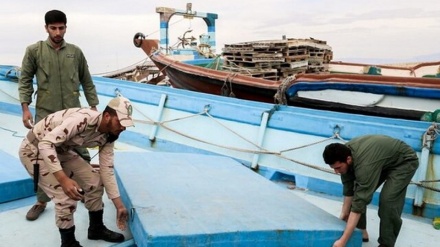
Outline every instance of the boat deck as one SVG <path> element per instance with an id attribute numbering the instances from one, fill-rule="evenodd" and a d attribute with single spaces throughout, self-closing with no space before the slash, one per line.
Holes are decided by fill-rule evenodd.
<path id="1" fill-rule="evenodd" d="M 24 218 L 27 212 L 36 200 L 35 196 L 34 196 L 11 202 L 0 204 L 0 246 L 40 247 L 42 246 L 49 247 L 60 247 L 60 235 L 54 221 L 54 204 L 49 202 L 44 213 L 35 221 L 28 221 Z M 83 205 L 79 205 L 75 214 L 76 235 L 76 239 L 80 242 L 82 246 L 105 247 L 136 247 L 129 230 L 122 232 L 117 229 L 115 221 L 116 211 L 110 200 L 105 197 L 104 203 L 106 206 L 104 212 L 104 223 L 109 229 L 117 231 L 124 234 L 126 241 L 119 244 L 109 243 L 102 240 L 87 240 L 88 218 L 88 213 L 86 209 Z"/>
<path id="2" fill-rule="evenodd" d="M 214 156 L 187 154 L 134 152 L 128 151 L 129 147 L 122 147 L 116 155 L 117 169 L 122 194 L 127 207 L 131 209 L 130 230 L 123 232 L 127 241 L 121 244 L 113 244 L 102 241 L 92 241 L 87 239 L 88 218 L 86 209 L 80 205 L 75 215 L 77 228 L 76 236 L 83 246 L 112 247 L 159 246 L 329 246 L 341 233 L 345 224 L 337 219 L 341 205 L 341 199 L 297 189 L 290 190 L 276 184 L 254 173 L 232 159 Z M 37 221 L 32 222 L 26 221 L 24 217 L 28 209 L 35 201 L 35 196 L 6 203 L 0 203 L 0 242 L 2 246 L 15 246 L 19 240 L 21 246 L 59 246 L 59 234 L 53 220 L 54 214 L 53 204 L 49 203 L 46 210 Z M 403 227 L 396 246 L 408 247 L 413 246 L 430 246 L 438 237 L 439 231 L 434 229 L 428 219 L 405 215 Z M 360 243 L 361 235 L 358 231 L 348 246 L 377 246 L 378 230 L 379 221 L 376 208 L 371 205 L 368 215 L 368 228 L 370 235 L 370 243 Z M 115 210 L 110 201 L 105 196 L 105 224 L 111 229 L 116 229 L 114 217 Z M 2 182 L 5 176 L 0 176 Z"/>
<path id="3" fill-rule="evenodd" d="M 231 158 L 208 155 L 176 153 L 134 153 L 126 152 L 118 155 L 116 160 L 119 165 L 116 169 L 121 182 L 122 194 L 132 211 L 130 227 L 137 244 L 141 246 L 329 246 L 341 235 L 344 228 L 343 222 L 319 208 L 260 176 Z M 361 233 L 356 231 L 348 246 L 361 246 Z"/>
<path id="4" fill-rule="evenodd" d="M 342 232 L 344 224 L 335 217 L 253 172 L 231 158 L 207 155 L 171 153 L 129 152 L 120 149 L 116 155 L 116 168 L 123 198 L 131 213 L 129 225 L 131 230 L 124 233 L 129 241 L 115 246 L 151 246 L 285 246 L 329 246 Z M 35 200 L 34 196 L 0 204 L 0 219 L 10 224 L 0 224 L 0 243 L 11 246 L 19 240 L 22 246 L 59 246 L 58 230 L 53 221 L 54 207 L 50 202 L 46 211 L 36 222 L 27 222 L 24 217 L 27 211 Z M 86 238 L 88 215 L 84 207 L 79 206 L 75 218 L 78 239 L 84 246 L 114 246 L 102 241 L 91 241 Z M 111 229 L 116 229 L 114 220 L 115 210 L 107 199 L 105 210 L 105 224 Z M 15 169 L 19 171 L 21 166 L 17 158 L 2 154 Z M 0 173 L 0 188 L 6 187 L 10 181 L 8 173 Z M 357 231 L 348 246 L 361 246 L 361 234 Z M 24 180 L 29 182 L 29 176 L 24 172 L 18 172 L 20 176 L 15 177 L 16 181 Z M 45 238 L 37 237 L 43 233 Z"/>
<path id="5" fill-rule="evenodd" d="M 395 246 L 400 247 L 420 247 L 437 246 L 434 243 L 438 242 L 440 231 L 435 229 L 432 225 L 432 220 L 407 214 L 403 214 L 402 217 L 403 224 L 397 240 Z M 342 198 L 332 196 L 328 196 L 318 193 L 308 191 L 292 190 L 293 193 L 303 199 L 321 208 L 336 217 L 339 217 L 342 204 Z M 363 243 L 361 247 L 377 247 L 378 244 L 377 240 L 379 236 L 379 221 L 378 212 L 376 206 L 369 205 L 367 211 L 367 228 L 369 235 L 369 242 Z"/>
<path id="6" fill-rule="evenodd" d="M 121 244 L 114 244 L 101 241 L 92 241 L 87 239 L 88 216 L 86 209 L 80 204 L 75 214 L 76 236 L 83 246 L 113 247 L 158 246 L 330 246 L 342 233 L 345 223 L 338 219 L 341 206 L 341 198 L 312 193 L 300 190 L 291 190 L 265 179 L 234 160 L 226 157 L 190 154 L 149 152 L 142 147 L 129 145 L 130 132 L 124 134 L 129 138 L 121 138 L 116 144 L 116 169 L 123 199 L 131 215 L 129 223 L 130 229 L 124 232 L 127 241 Z M 21 109 L 15 98 L 3 93 L 0 108 L 0 165 L 2 169 L 0 173 L 0 246 L 49 247 L 61 246 L 58 230 L 54 223 L 54 206 L 51 202 L 38 220 L 30 222 L 25 219 L 26 212 L 35 201 L 32 191 L 32 181 L 22 166 L 18 158 L 18 147 L 27 130 L 21 124 Z M 430 220 L 423 218 L 405 215 L 402 229 L 396 245 L 400 247 L 421 246 L 433 246 L 438 240 L 440 232 L 432 227 Z M 372 206 L 369 210 L 368 217 L 369 243 L 360 243 L 360 233 L 358 230 L 348 246 L 377 246 L 379 221 L 376 208 Z M 104 221 L 108 228 L 116 230 L 115 211 L 111 201 L 104 195 L 105 210 Z M 97 156 L 91 161 L 97 164 Z M 93 156 L 97 150 L 90 150 Z"/>

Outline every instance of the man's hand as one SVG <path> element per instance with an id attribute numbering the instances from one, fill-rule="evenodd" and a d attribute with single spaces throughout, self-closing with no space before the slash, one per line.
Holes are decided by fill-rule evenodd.
<path id="1" fill-rule="evenodd" d="M 117 208 L 117 227 L 121 230 L 123 231 L 126 230 L 127 223 L 128 219 L 128 212 L 126 208 L 124 207 L 122 208 Z"/>
<path id="2" fill-rule="evenodd" d="M 76 181 L 71 179 L 67 177 L 63 171 L 61 170 L 62 171 L 55 172 L 54 175 L 60 184 L 65 194 L 70 198 L 74 200 L 79 201 L 83 198 L 82 192 L 83 192 L 81 188 Z"/>
<path id="3" fill-rule="evenodd" d="M 33 126 L 33 118 L 31 112 L 28 110 L 23 110 L 22 118 L 23 124 L 26 128 L 31 129 Z"/>
<path id="4" fill-rule="evenodd" d="M 345 242 L 340 239 L 338 239 L 338 240 L 334 242 L 333 247 L 344 247 L 345 246 Z"/>
<path id="5" fill-rule="evenodd" d="M 341 213 L 339 217 L 341 220 L 346 221 L 348 220 L 349 215 L 350 214 L 343 211 L 341 211 Z"/>
<path id="6" fill-rule="evenodd" d="M 344 199 L 342 207 L 340 216 L 339 218 L 345 221 L 347 221 L 349 216 L 352 202 L 353 198 L 352 196 L 344 196 Z"/>
<path id="7" fill-rule="evenodd" d="M 128 212 L 123 203 L 120 197 L 119 197 L 112 199 L 112 200 L 117 211 L 116 220 L 117 225 L 120 230 L 124 231 L 126 228 L 126 223 L 128 219 Z"/>

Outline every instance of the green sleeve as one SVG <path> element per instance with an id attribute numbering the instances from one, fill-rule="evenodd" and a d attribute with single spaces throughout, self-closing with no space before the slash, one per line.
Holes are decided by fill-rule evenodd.
<path id="1" fill-rule="evenodd" d="M 353 198 L 352 207 L 352 211 L 359 213 L 365 213 L 367 205 L 371 202 L 373 196 L 380 178 L 382 170 L 381 166 L 381 162 L 374 162 L 367 165 L 361 166 L 356 171 L 356 182 L 355 193 Z"/>
<path id="2" fill-rule="evenodd" d="M 79 73 L 79 77 L 85 96 L 89 106 L 96 106 L 99 104 L 99 100 L 97 95 L 96 88 L 93 82 L 91 75 L 89 71 L 88 65 L 85 57 L 81 50 L 80 49 L 80 54 Z"/>
<path id="3" fill-rule="evenodd" d="M 346 173 L 348 174 L 343 174 L 341 175 L 341 179 L 343 186 L 343 195 L 346 196 L 350 196 L 350 197 L 354 195 L 354 184 L 355 180 L 354 175 L 353 173 Z"/>
<path id="4" fill-rule="evenodd" d="M 34 91 L 33 84 L 33 79 L 37 69 L 36 50 L 35 44 L 31 46 L 27 47 L 25 53 L 24 57 L 22 61 L 21 72 L 18 84 L 19 97 L 20 103 L 26 103 L 30 104 L 32 101 L 32 95 Z"/>

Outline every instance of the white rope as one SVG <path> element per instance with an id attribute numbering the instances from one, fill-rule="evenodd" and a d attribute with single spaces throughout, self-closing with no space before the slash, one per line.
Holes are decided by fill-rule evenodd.
<path id="1" fill-rule="evenodd" d="M 287 99 L 286 92 L 287 90 L 292 84 L 296 79 L 295 75 L 291 76 L 289 76 L 283 79 L 283 80 L 277 90 L 277 91 L 274 96 L 275 103 L 285 105 L 287 105 Z"/>
<path id="2" fill-rule="evenodd" d="M 136 122 L 140 122 L 150 124 L 158 125 L 169 131 L 192 140 L 202 143 L 226 149 L 236 151 L 247 153 L 258 154 L 267 154 L 274 155 L 280 158 L 311 168 L 332 174 L 336 174 L 333 170 L 310 164 L 293 159 L 282 155 L 283 152 L 304 148 L 324 142 L 330 139 L 342 139 L 337 132 L 332 136 L 323 140 L 305 145 L 293 148 L 280 151 L 281 152 L 271 151 L 266 149 L 249 140 L 224 124 L 219 121 L 210 114 L 209 113 L 209 108 L 205 108 L 202 112 L 187 116 L 158 122 L 154 121 L 134 106 L 133 107 L 135 110 L 148 119 L 148 121 L 142 120 L 133 120 Z M 206 116 L 222 127 L 235 135 L 241 139 L 257 148 L 257 150 L 253 149 L 247 149 L 217 144 L 217 143 L 206 141 L 186 134 L 167 126 L 166 124 L 173 122 L 200 116 Z"/>
<path id="3" fill-rule="evenodd" d="M 331 174 L 340 175 L 335 173 L 333 169 L 326 168 L 296 160 L 283 155 L 281 154 L 289 151 L 296 150 L 308 147 L 322 143 L 327 141 L 331 139 L 338 139 L 344 142 L 347 142 L 340 135 L 338 126 L 335 127 L 335 133 L 330 137 L 323 140 L 292 148 L 283 150 L 279 152 L 271 151 L 264 148 L 247 139 L 213 117 L 209 112 L 209 107 L 205 107 L 203 111 L 189 116 L 178 118 L 160 122 L 149 121 L 148 123 L 156 124 L 172 132 L 190 139 L 203 143 L 214 146 L 236 151 L 248 153 L 259 154 L 267 154 L 274 155 L 282 159 L 287 160 L 300 165 L 317 170 Z M 255 146 L 259 150 L 254 150 L 239 148 L 217 144 L 193 137 L 171 128 L 165 125 L 167 123 L 178 121 L 185 119 L 205 115 L 222 127 L 234 134 L 243 140 Z M 436 188 L 428 186 L 423 183 L 435 182 L 439 182 L 440 180 L 423 180 L 425 181 L 415 182 L 411 181 L 410 183 L 430 190 L 440 192 L 440 190 Z M 430 134 L 434 135 L 439 133 L 437 124 L 433 123 L 427 130 L 426 134 Z M 152 120 L 135 107 L 133 108 L 150 120 Z M 136 121 L 142 121 L 141 119 Z"/>

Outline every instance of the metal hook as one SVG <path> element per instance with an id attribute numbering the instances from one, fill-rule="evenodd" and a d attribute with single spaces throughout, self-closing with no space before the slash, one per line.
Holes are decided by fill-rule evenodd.
<path id="1" fill-rule="evenodd" d="M 204 106 L 204 111 L 205 113 L 209 112 L 211 108 L 210 104 L 208 104 Z"/>
<path id="2" fill-rule="evenodd" d="M 115 96 L 120 97 L 123 95 L 121 94 L 119 89 L 117 88 L 115 88 L 114 93 L 115 91 Z"/>
<path id="3" fill-rule="evenodd" d="M 340 126 L 336 124 L 333 129 L 334 129 L 333 132 L 334 135 L 339 135 L 339 134 L 341 130 Z"/>
<path id="4" fill-rule="evenodd" d="M 131 215 L 131 222 L 133 222 L 134 218 L 135 208 L 131 208 L 130 217 Z"/>

